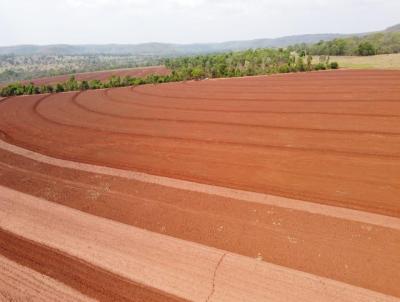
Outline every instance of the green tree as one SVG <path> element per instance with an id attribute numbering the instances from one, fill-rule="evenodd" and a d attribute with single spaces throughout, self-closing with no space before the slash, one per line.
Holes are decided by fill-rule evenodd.
<path id="1" fill-rule="evenodd" d="M 120 76 L 116 76 L 114 75 L 111 77 L 110 78 L 108 82 L 109 87 L 120 87 L 121 85 L 121 80 Z"/>
<path id="2" fill-rule="evenodd" d="M 31 82 L 29 85 L 25 86 L 25 94 L 30 94 L 28 95 L 34 94 L 34 84 Z"/>
<path id="3" fill-rule="evenodd" d="M 78 90 L 79 86 L 79 85 L 75 77 L 75 76 L 71 75 L 73 76 L 70 76 L 69 80 L 66 82 L 64 86 L 65 86 L 65 91 L 74 91 Z"/>
<path id="4" fill-rule="evenodd" d="M 64 87 L 61 83 L 57 83 L 55 91 L 56 91 L 56 93 L 64 92 L 65 91 Z"/>
<path id="5" fill-rule="evenodd" d="M 359 44 L 358 49 L 358 54 L 362 56 L 365 56 L 376 55 L 377 52 L 375 48 L 372 44 L 373 43 L 367 42 L 363 42 Z"/>
<path id="6" fill-rule="evenodd" d="M 204 77 L 205 76 L 205 72 L 202 68 L 198 67 L 196 67 L 192 69 L 191 73 L 191 77 L 194 79 L 200 79 Z"/>
<path id="7" fill-rule="evenodd" d="M 86 80 L 82 80 L 84 81 L 80 82 L 79 89 L 82 90 L 86 90 L 90 88 L 89 84 Z"/>
<path id="8" fill-rule="evenodd" d="M 297 71 L 304 71 L 306 70 L 304 62 L 303 57 L 301 57 L 301 56 L 297 58 L 296 67 Z"/>
<path id="9" fill-rule="evenodd" d="M 312 63 L 313 57 L 310 55 L 308 55 L 307 58 L 307 70 L 310 70 L 308 71 L 312 70 Z"/>

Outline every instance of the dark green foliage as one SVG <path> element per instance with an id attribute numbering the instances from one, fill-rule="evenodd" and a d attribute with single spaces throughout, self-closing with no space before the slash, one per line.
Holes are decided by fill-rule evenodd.
<path id="1" fill-rule="evenodd" d="M 88 82 L 84 80 L 85 81 L 80 82 L 79 87 L 80 90 L 87 90 L 91 87 L 89 87 L 89 83 Z"/>
<path id="2" fill-rule="evenodd" d="M 64 85 L 63 85 L 59 83 L 56 85 L 56 87 L 55 92 L 58 93 L 66 91 L 64 89 Z"/>
<path id="3" fill-rule="evenodd" d="M 320 63 L 319 63 L 315 66 L 315 70 L 326 70 L 326 64 Z"/>
<path id="4" fill-rule="evenodd" d="M 248 76 L 264 74 L 281 73 L 311 70 L 314 69 L 311 55 L 307 56 L 307 63 L 305 63 L 302 56 L 296 56 L 288 50 L 284 49 L 257 49 L 238 52 L 233 52 L 218 54 L 214 54 L 190 57 L 185 57 L 165 60 L 165 65 L 172 70 L 171 80 L 182 80 L 208 78 Z M 306 56 L 306 52 L 302 55 Z"/>
<path id="5" fill-rule="evenodd" d="M 331 62 L 330 64 L 330 68 L 333 69 L 338 69 L 339 68 L 339 64 L 336 62 Z"/>
<path id="6" fill-rule="evenodd" d="M 19 83 L 14 83 L 16 84 L 11 84 L 1 89 L 1 96 L 11 96 L 20 95 L 24 94 L 24 87 Z"/>
<path id="7" fill-rule="evenodd" d="M 367 55 L 383 54 L 400 53 L 400 32 L 387 32 L 383 33 L 379 33 L 371 34 L 359 37 L 353 37 L 337 39 L 330 41 L 321 41 L 315 44 L 300 44 L 289 47 L 289 51 L 294 51 L 301 55 L 306 53 L 313 55 Z"/>
<path id="8" fill-rule="evenodd" d="M 31 83 L 25 87 L 25 90 L 26 94 L 30 94 L 28 95 L 34 94 L 35 90 L 34 88 L 35 88 L 33 83 Z"/>
<path id="9" fill-rule="evenodd" d="M 107 84 L 109 84 L 106 86 L 111 87 L 120 87 L 121 85 L 121 77 L 119 76 L 112 76 L 109 80 Z"/>
<path id="10" fill-rule="evenodd" d="M 99 80 L 91 80 L 89 83 L 89 89 L 98 89 L 103 88 L 103 83 Z"/>
<path id="11" fill-rule="evenodd" d="M 376 51 L 377 52 L 375 48 L 371 43 L 367 41 L 368 42 L 363 42 L 359 44 L 358 50 L 358 54 L 362 56 L 365 56 L 376 55 Z"/>
<path id="12" fill-rule="evenodd" d="M 50 85 L 42 85 L 39 89 L 38 93 L 49 93 L 53 92 L 53 87 Z"/>

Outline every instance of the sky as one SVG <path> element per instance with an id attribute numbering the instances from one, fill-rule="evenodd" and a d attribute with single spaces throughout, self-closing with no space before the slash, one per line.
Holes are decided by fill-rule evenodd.
<path id="1" fill-rule="evenodd" d="M 355 33 L 380 30 L 400 22 L 400 0 L 250 0 L 244 1 L 234 0 L 46 0 L 0 0 L 0 46 L 24 44 L 96 44 L 119 43 L 133 44 L 147 42 L 194 43 L 215 42 L 261 38 L 271 38 L 288 35 L 318 33 Z"/>

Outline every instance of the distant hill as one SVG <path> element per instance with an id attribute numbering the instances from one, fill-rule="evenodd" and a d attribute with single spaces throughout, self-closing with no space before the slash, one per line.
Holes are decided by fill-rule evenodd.
<path id="1" fill-rule="evenodd" d="M 327 40 L 316 43 L 307 43 L 309 44 L 300 43 L 290 46 L 289 49 L 298 52 L 304 51 L 309 54 L 314 55 L 354 56 L 358 55 L 365 56 L 381 54 L 389 54 L 400 53 L 400 24 L 398 24 L 379 32 L 367 33 L 361 35 L 355 36 L 336 38 L 332 40 Z"/>
<path id="2" fill-rule="evenodd" d="M 274 38 L 270 38 L 240 41 L 231 41 L 219 43 L 178 44 L 166 43 L 121 44 L 109 44 L 99 45 L 95 44 L 83 45 L 68 45 L 64 44 L 52 45 L 23 45 L 0 47 L 0 55 L 8 55 L 8 54 L 29 56 L 32 55 L 81 55 L 94 54 L 125 55 L 123 54 L 146 56 L 170 56 L 207 53 L 216 52 L 240 50 L 255 48 L 285 47 L 296 44 L 309 44 L 316 43 L 322 40 L 329 41 L 339 38 L 355 36 L 363 36 L 372 33 L 361 33 L 349 34 L 331 33 L 329 34 L 313 34 L 297 35 Z M 400 24 L 398 24 L 379 32 L 396 32 L 400 31 Z"/>
<path id="3" fill-rule="evenodd" d="M 400 32 L 400 24 L 398 24 L 387 28 L 384 32 Z"/>
<path id="4" fill-rule="evenodd" d="M 313 35 L 290 36 L 273 39 L 260 39 L 244 41 L 232 41 L 219 43 L 189 44 L 154 43 L 132 44 L 78 45 L 46 45 L 42 46 L 34 45 L 22 45 L 6 47 L 0 47 L 0 55 L 22 55 L 26 56 L 35 55 L 77 55 L 98 54 L 119 55 L 128 54 L 132 55 L 165 56 L 181 55 L 227 51 L 240 50 L 255 48 L 284 47 L 294 44 L 301 43 L 314 43 L 323 40 L 331 40 L 340 37 L 347 36 L 339 34 L 317 34 Z"/>
<path id="5" fill-rule="evenodd" d="M 196 54 L 227 51 L 242 50 L 254 48 L 286 47 L 293 44 L 306 43 L 315 43 L 321 40 L 332 40 L 336 38 L 352 36 L 347 34 L 340 34 L 310 34 L 289 36 L 271 39 L 259 39 L 243 41 L 231 41 L 219 43 L 178 44 L 162 43 L 126 44 L 84 45 L 66 45 L 62 44 L 56 45 L 45 45 L 41 46 L 35 45 L 23 45 L 0 47 L 0 55 L 22 55 L 26 56 L 35 55 L 76 55 L 99 54 L 120 55 L 127 54 L 131 55 L 152 56 L 168 56 Z"/>

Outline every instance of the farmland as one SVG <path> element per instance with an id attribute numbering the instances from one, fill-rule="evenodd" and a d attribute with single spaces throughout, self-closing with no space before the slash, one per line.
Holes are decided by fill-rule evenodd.
<path id="1" fill-rule="evenodd" d="M 62 296 L 65 301 L 328 301 L 400 301 L 400 204 L 400 71 L 337 70 L 318 72 L 181 82 L 62 93 L 0 98 L 0 265 L 6 273 L 1 276 L 0 298 L 24 300 L 29 295 L 40 301 L 51 301 Z M 24 282 L 16 289 L 14 275 L 24 276 Z"/>
<path id="2" fill-rule="evenodd" d="M 104 71 L 102 70 L 113 71 L 116 69 L 127 69 L 146 66 L 159 65 L 161 59 L 154 56 L 142 55 L 127 55 L 117 54 L 111 55 L 99 54 L 69 55 L 54 49 L 54 54 L 32 54 L 28 53 L 19 55 L 11 52 L 11 53 L 0 55 L 0 84 L 49 77 L 53 77 L 71 74 Z"/>
<path id="3" fill-rule="evenodd" d="M 128 76 L 135 77 L 144 77 L 150 74 L 154 74 L 165 75 L 169 73 L 169 72 L 165 67 L 161 66 L 152 66 L 150 67 L 143 67 L 135 68 L 121 69 L 102 71 L 91 72 L 81 73 L 74 74 L 76 80 L 81 81 L 88 81 L 93 80 L 106 81 L 110 79 L 110 77 L 115 76 L 124 77 Z M 54 85 L 58 83 L 62 83 L 67 81 L 71 75 L 61 75 L 52 77 L 40 78 L 21 82 L 24 84 L 32 83 L 37 86 L 44 85 Z"/>

